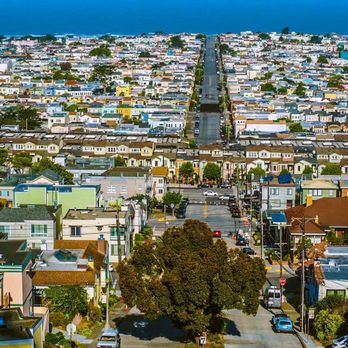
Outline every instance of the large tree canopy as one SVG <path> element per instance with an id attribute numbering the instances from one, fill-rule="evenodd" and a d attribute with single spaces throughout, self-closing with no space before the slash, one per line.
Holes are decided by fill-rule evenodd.
<path id="1" fill-rule="evenodd" d="M 34 163 L 32 167 L 34 171 L 39 172 L 47 170 L 51 170 L 55 172 L 64 179 L 64 184 L 69 185 L 73 184 L 74 183 L 73 178 L 74 178 L 72 173 L 68 171 L 65 167 L 56 163 L 55 163 L 47 158 L 43 158 L 38 162 Z"/>
<path id="2" fill-rule="evenodd" d="M 211 229 L 204 223 L 196 220 L 186 220 L 182 227 L 173 227 L 164 233 L 160 242 L 148 241 L 136 248 L 132 257 L 122 262 L 118 268 L 121 290 L 127 304 L 131 306 L 136 306 L 150 318 L 154 319 L 164 315 L 170 317 L 178 328 L 183 328 L 194 335 L 201 334 L 207 330 L 214 331 L 217 322 L 221 322 L 221 310 L 226 309 L 238 308 L 247 314 L 255 315 L 258 309 L 260 291 L 265 281 L 266 272 L 263 261 L 259 258 L 251 258 L 245 255 L 238 249 L 228 250 L 225 242 L 221 240 L 213 241 Z"/>
<path id="3" fill-rule="evenodd" d="M 221 170 L 220 166 L 214 163 L 207 163 L 207 164 L 204 168 L 203 174 L 204 178 L 208 179 L 209 180 L 219 180 L 221 177 Z"/>

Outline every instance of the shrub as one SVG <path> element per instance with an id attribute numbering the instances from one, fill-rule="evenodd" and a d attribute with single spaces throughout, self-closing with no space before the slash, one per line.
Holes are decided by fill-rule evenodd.
<path id="1" fill-rule="evenodd" d="M 47 333 L 45 337 L 45 342 L 47 343 L 56 344 L 60 342 L 60 341 L 64 339 L 64 337 L 63 333 L 59 332 L 55 334 L 51 333 Z"/>
<path id="2" fill-rule="evenodd" d="M 53 327 L 61 327 L 65 328 L 65 327 L 70 321 L 71 320 L 67 317 L 61 312 L 51 312 L 50 315 L 50 322 L 52 323 Z"/>
<path id="3" fill-rule="evenodd" d="M 216 334 L 209 336 L 209 347 L 212 348 L 224 348 L 225 345 L 224 336 L 220 334 Z"/>
<path id="4" fill-rule="evenodd" d="M 96 322 L 101 322 L 103 318 L 102 312 L 100 308 L 96 306 L 92 306 L 89 310 L 89 317 L 91 321 L 95 323 Z"/>
<path id="5" fill-rule="evenodd" d="M 338 309 L 346 304 L 346 301 L 344 297 L 339 295 L 328 295 L 317 303 L 316 306 L 317 311 L 319 312 L 323 310 L 328 310 L 332 312 L 333 311 L 337 309 Z"/>
<path id="6" fill-rule="evenodd" d="M 327 343 L 334 338 L 337 332 L 340 327 L 344 322 L 344 318 L 340 315 L 336 314 L 332 314 L 327 310 L 321 310 L 316 316 L 314 322 L 314 327 L 317 338 L 322 342 Z"/>

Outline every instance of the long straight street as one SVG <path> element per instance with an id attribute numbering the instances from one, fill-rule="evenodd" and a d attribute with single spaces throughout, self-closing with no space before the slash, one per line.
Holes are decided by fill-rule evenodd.
<path id="1" fill-rule="evenodd" d="M 201 94 L 200 98 L 201 110 L 198 114 L 200 118 L 199 135 L 197 139 L 197 144 L 206 144 L 213 143 L 220 140 L 220 118 L 222 115 L 219 111 L 219 96 L 218 83 L 219 79 L 216 60 L 217 60 L 217 55 L 215 49 L 216 37 L 212 36 L 208 36 L 206 40 L 204 59 L 204 74 L 201 86 Z"/>

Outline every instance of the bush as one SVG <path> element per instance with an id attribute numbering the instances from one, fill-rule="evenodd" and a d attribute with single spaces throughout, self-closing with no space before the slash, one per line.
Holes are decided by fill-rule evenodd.
<path id="1" fill-rule="evenodd" d="M 339 295 L 328 295 L 317 303 L 316 306 L 317 311 L 319 312 L 323 310 L 336 311 L 334 310 L 339 309 L 342 307 L 346 304 L 346 301 L 344 297 Z"/>
<path id="2" fill-rule="evenodd" d="M 52 323 L 53 327 L 63 327 L 65 330 L 65 326 L 70 322 L 70 319 L 61 312 L 51 312 L 50 315 L 50 322 Z"/>
<path id="3" fill-rule="evenodd" d="M 324 343 L 328 343 L 336 336 L 337 332 L 340 327 L 344 322 L 344 318 L 340 315 L 336 314 L 332 314 L 327 310 L 321 310 L 316 316 L 314 322 L 314 327 L 316 336 L 320 341 Z"/>
<path id="4" fill-rule="evenodd" d="M 212 348 L 224 348 L 225 345 L 224 336 L 220 334 L 216 334 L 209 336 L 209 347 Z"/>
<path id="5" fill-rule="evenodd" d="M 100 308 L 96 306 L 92 306 L 89 310 L 89 319 L 93 322 L 101 322 L 103 318 L 102 312 Z"/>
<path id="6" fill-rule="evenodd" d="M 56 344 L 62 340 L 64 339 L 64 337 L 63 333 L 59 332 L 55 334 L 51 333 L 47 333 L 45 337 L 45 342 L 47 343 Z"/>

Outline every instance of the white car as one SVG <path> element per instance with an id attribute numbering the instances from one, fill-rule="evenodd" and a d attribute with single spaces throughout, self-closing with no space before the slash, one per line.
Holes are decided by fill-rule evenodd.
<path id="1" fill-rule="evenodd" d="M 121 339 L 118 331 L 119 330 L 110 328 L 105 330 L 104 330 L 100 337 L 98 339 L 97 344 L 97 348 L 120 348 L 121 344 Z"/>
<path id="2" fill-rule="evenodd" d="M 221 195 L 220 197 L 219 195 L 219 200 L 228 200 L 226 201 L 230 200 L 231 197 L 228 195 Z"/>
<path id="3" fill-rule="evenodd" d="M 218 196 L 218 193 L 211 190 L 206 190 L 208 191 L 204 191 L 203 194 L 205 196 Z"/>
<path id="4" fill-rule="evenodd" d="M 347 347 L 348 343 L 348 335 L 344 336 L 343 336 L 339 338 L 333 340 L 332 345 L 333 348 L 343 348 Z"/>

